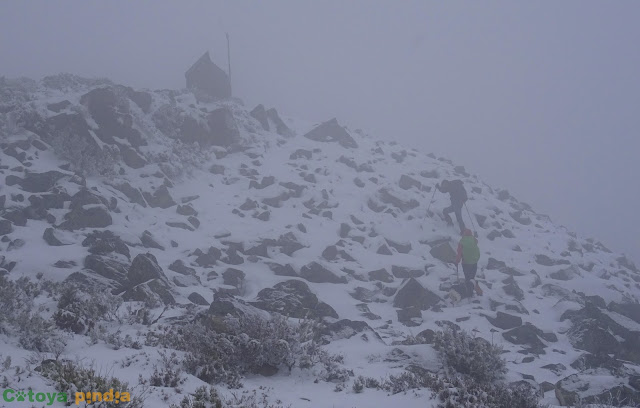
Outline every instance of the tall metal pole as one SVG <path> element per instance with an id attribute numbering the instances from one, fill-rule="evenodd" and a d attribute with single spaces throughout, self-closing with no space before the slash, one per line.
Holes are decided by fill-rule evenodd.
<path id="1" fill-rule="evenodd" d="M 231 68 L 230 49 L 230 42 L 229 35 L 230 34 L 226 33 L 227 42 L 228 54 L 228 73 L 230 86 L 231 88 Z"/>

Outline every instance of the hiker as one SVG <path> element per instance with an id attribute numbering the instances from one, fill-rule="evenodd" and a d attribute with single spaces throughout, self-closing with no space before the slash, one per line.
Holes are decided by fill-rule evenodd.
<path id="1" fill-rule="evenodd" d="M 454 181 L 443 180 L 441 184 L 436 184 L 436 188 L 441 192 L 450 194 L 451 205 L 443 210 L 444 217 L 448 225 L 453 225 L 453 222 L 449 214 L 454 211 L 461 233 L 465 230 L 465 225 L 462 216 L 462 208 L 467 200 L 467 193 L 461 180 L 452 180 Z"/>
<path id="2" fill-rule="evenodd" d="M 477 271 L 477 263 L 480 257 L 480 252 L 477 244 L 477 240 L 473 235 L 472 231 L 468 229 L 464 229 L 463 235 L 458 244 L 456 262 L 456 267 L 462 260 L 462 267 L 465 278 L 465 289 L 466 293 L 464 297 L 472 297 L 474 290 L 479 296 L 483 293 L 475 279 Z"/>

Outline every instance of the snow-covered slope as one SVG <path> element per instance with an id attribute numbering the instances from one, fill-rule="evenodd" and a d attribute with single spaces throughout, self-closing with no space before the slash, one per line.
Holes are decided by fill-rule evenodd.
<path id="1" fill-rule="evenodd" d="M 374 388 L 355 394 L 350 383 L 359 376 L 383 379 L 417 365 L 437 374 L 442 366 L 428 338 L 430 333 L 452 325 L 504 348 L 508 382 L 527 381 L 542 391 L 544 403 L 559 404 L 574 391 L 586 398 L 610 389 L 636 395 L 640 353 L 640 274 L 633 264 L 596 241 L 577 236 L 500 189 L 495 189 L 450 161 L 344 129 L 337 122 L 309 123 L 280 118 L 275 110 L 246 109 L 239 100 L 203 101 L 186 91 L 137 91 L 110 83 L 60 75 L 39 81 L 3 79 L 0 83 L 0 155 L 1 267 L 9 282 L 23 277 L 62 285 L 36 296 L 33 312 L 56 324 L 64 342 L 60 357 L 91 362 L 133 385 L 150 377 L 162 346 L 149 340 L 149 333 L 207 316 L 280 311 L 294 322 L 304 315 L 322 320 L 326 326 L 321 342 L 327 351 L 344 356 L 339 365 L 353 374 L 347 380 L 314 381 L 323 376 L 320 368 L 282 368 L 273 376 L 246 374 L 243 391 L 218 387 L 221 394 L 254 392 L 293 407 L 337 407 L 436 406 L 429 388 L 394 394 Z M 462 179 L 469 195 L 464 221 L 477 232 L 481 253 L 477 277 L 484 295 L 452 304 L 446 297 L 458 277 L 451 256 L 460 234 L 439 216 L 450 200 L 439 192 L 426 213 L 436 183 L 443 179 Z M 96 288 L 124 299 L 114 319 L 71 327 L 52 317 L 60 306 L 60 288 L 71 285 Z M 5 319 L 0 337 L 0 355 L 13 357 L 2 373 L 9 388 L 53 391 L 51 380 L 29 370 L 38 366 L 33 353 L 38 347 L 21 341 L 20 329 Z M 168 406 L 205 383 L 184 371 L 181 386 L 145 388 L 146 406 Z M 128 318 L 145 307 L 151 311 L 147 321 Z M 52 349 L 42 346 L 40 358 L 50 358 Z"/>

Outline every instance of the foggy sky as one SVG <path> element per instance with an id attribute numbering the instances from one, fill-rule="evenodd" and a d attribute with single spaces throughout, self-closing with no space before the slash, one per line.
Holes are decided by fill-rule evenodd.
<path id="1" fill-rule="evenodd" d="M 362 128 L 378 139 L 390 140 L 452 159 L 493 186 L 503 188 L 571 230 L 591 236 L 640 263 L 640 166 L 638 158 L 640 151 L 640 1 L 483 2 L 365 1 L 155 1 L 72 1 L 0 1 L 0 74 L 9 77 L 27 76 L 35 79 L 61 72 L 109 78 L 118 83 L 154 89 L 184 87 L 184 71 L 207 49 L 220 67 L 227 68 L 225 31 L 231 35 L 233 92 L 251 108 L 258 103 L 277 108 L 283 115 L 319 122 L 334 117 L 351 128 Z"/>

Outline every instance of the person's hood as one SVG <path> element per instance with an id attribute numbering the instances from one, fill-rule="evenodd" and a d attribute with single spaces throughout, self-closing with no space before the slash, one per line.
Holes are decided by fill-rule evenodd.
<path id="1" fill-rule="evenodd" d="M 463 236 L 473 236 L 473 234 L 471 230 L 469 229 L 465 229 L 463 233 Z"/>

